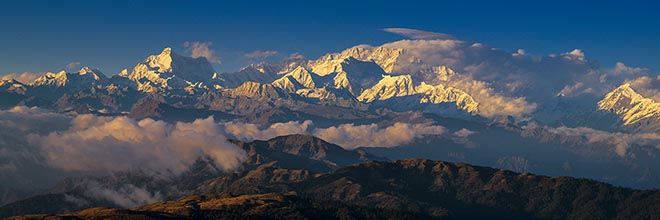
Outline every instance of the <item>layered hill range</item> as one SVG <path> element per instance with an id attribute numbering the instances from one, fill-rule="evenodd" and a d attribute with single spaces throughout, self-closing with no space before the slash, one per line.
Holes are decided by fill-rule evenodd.
<path id="1" fill-rule="evenodd" d="M 196 194 L 172 201 L 159 202 L 130 209 L 123 209 L 99 207 L 66 214 L 47 214 L 18 216 L 7 219 L 19 220 L 36 219 L 485 219 L 657 219 L 660 214 L 657 210 L 660 190 L 631 190 L 588 180 L 563 177 L 554 178 L 526 173 L 522 174 L 508 171 L 457 163 L 416 159 L 407 159 L 390 162 L 367 162 L 346 167 L 333 172 L 314 174 L 304 170 L 287 169 L 267 164 L 246 172 L 212 179 L 202 183 L 194 190 Z M 36 207 L 46 205 L 35 203 Z"/>

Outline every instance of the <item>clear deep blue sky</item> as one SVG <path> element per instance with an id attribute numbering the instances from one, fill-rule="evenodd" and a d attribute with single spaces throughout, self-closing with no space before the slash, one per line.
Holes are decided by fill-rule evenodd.
<path id="1" fill-rule="evenodd" d="M 379 29 L 391 27 L 409 28 L 451 34 L 462 40 L 482 43 L 511 52 L 521 48 L 534 55 L 556 54 L 580 47 L 589 58 L 597 60 L 604 67 L 612 67 L 617 60 L 630 66 L 647 67 L 660 71 L 660 6 L 650 1 L 591 2 L 553 1 L 538 4 L 533 1 L 352 1 L 155 1 L 15 1 L 5 0 L 0 2 L 0 73 L 55 71 L 65 69 L 66 64 L 76 61 L 88 66 L 99 68 L 110 76 L 125 68 L 130 68 L 150 54 L 159 53 L 166 45 L 184 54 L 183 41 L 213 42 L 211 49 L 215 49 L 224 63 L 214 65 L 218 71 L 237 70 L 247 61 L 242 54 L 256 50 L 275 50 L 284 55 L 297 52 L 311 58 L 360 44 L 376 45 L 404 38 Z"/>

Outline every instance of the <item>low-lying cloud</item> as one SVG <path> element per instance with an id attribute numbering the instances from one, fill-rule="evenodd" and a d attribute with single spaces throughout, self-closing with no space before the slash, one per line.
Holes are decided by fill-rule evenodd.
<path id="1" fill-rule="evenodd" d="M 246 141 L 257 140 L 265 140 L 280 136 L 294 134 L 310 134 L 323 139 L 331 143 L 337 144 L 347 149 L 353 149 L 359 147 L 394 147 L 409 143 L 415 139 L 430 135 L 442 135 L 446 129 L 442 126 L 422 124 L 396 123 L 390 126 L 382 127 L 376 124 L 361 125 L 347 124 L 343 124 L 326 128 L 313 128 L 313 122 L 308 120 L 303 122 L 294 121 L 283 123 L 276 123 L 264 128 L 259 128 L 256 124 L 230 122 L 225 124 L 225 131 L 236 138 Z"/>
<path id="2" fill-rule="evenodd" d="M 212 117 L 196 120 L 190 123 L 179 122 L 175 124 L 169 124 L 165 122 L 151 119 L 144 119 L 139 121 L 125 117 L 110 118 L 87 115 L 82 115 L 73 119 L 71 128 L 65 131 L 54 132 L 44 136 L 32 136 L 33 140 L 40 148 L 49 165 L 67 171 L 119 171 L 137 168 L 169 174 L 178 174 L 186 170 L 198 159 L 208 157 L 219 168 L 225 170 L 231 170 L 239 167 L 246 153 L 226 140 L 224 133 Z"/>
<path id="3" fill-rule="evenodd" d="M 316 129 L 313 134 L 329 142 L 337 144 L 345 148 L 352 149 L 359 147 L 393 147 L 402 145 L 410 142 L 417 138 L 420 138 L 429 135 L 440 135 L 444 133 L 446 129 L 441 126 L 421 124 L 397 123 L 391 126 L 382 128 L 376 124 L 362 125 L 344 124 L 327 128 Z"/>
<path id="4" fill-rule="evenodd" d="M 225 130 L 227 134 L 231 135 L 236 138 L 246 141 L 257 140 L 265 140 L 280 136 L 294 134 L 305 134 L 309 133 L 308 131 L 313 123 L 309 120 L 303 121 L 305 122 L 292 121 L 284 123 L 276 123 L 272 124 L 268 127 L 261 129 L 256 124 L 246 123 L 230 122 L 224 123 Z"/>
<path id="5" fill-rule="evenodd" d="M 133 208 L 142 205 L 154 203 L 163 200 L 163 195 L 159 192 L 152 192 L 147 189 L 130 184 L 124 184 L 113 188 L 105 187 L 101 184 L 97 183 L 88 183 L 88 187 L 85 192 L 85 195 L 97 199 L 107 200 L 115 204 L 125 208 Z"/>
<path id="6" fill-rule="evenodd" d="M 556 134 L 570 136 L 578 136 L 585 137 L 588 143 L 597 143 L 602 144 L 605 146 L 614 146 L 613 150 L 618 156 L 625 157 L 630 147 L 637 145 L 651 145 L 660 149 L 660 134 L 654 133 L 637 133 L 633 134 L 616 132 L 610 132 L 584 127 L 571 128 L 562 126 L 563 127 L 552 128 L 548 128 L 548 131 Z"/>

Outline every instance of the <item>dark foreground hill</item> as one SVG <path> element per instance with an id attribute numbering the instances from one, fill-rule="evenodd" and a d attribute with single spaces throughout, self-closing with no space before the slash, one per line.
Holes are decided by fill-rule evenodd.
<path id="1" fill-rule="evenodd" d="M 618 187 L 590 180 L 565 177 L 548 177 L 456 163 L 416 159 L 408 159 L 391 162 L 367 162 L 342 168 L 325 174 L 312 174 L 303 170 L 291 170 L 269 163 L 243 173 L 219 177 L 200 184 L 191 196 L 175 201 L 157 203 L 132 209 L 114 209 L 96 208 L 70 214 L 21 216 L 11 219 L 660 219 L 660 190 L 636 190 Z"/>
<path id="2" fill-rule="evenodd" d="M 214 178 L 235 175 L 231 173 L 220 172 L 211 164 L 198 160 L 189 170 L 180 175 L 169 178 L 158 177 L 144 172 L 126 172 L 116 173 L 106 176 L 89 176 L 68 178 L 49 190 L 0 207 L 0 219 L 10 216 L 37 213 L 47 213 L 51 214 L 73 212 L 99 206 L 116 208 L 127 206 L 117 203 L 114 194 L 110 197 L 97 195 L 99 191 L 108 192 L 118 192 L 122 195 L 127 194 L 134 194 L 130 189 L 139 188 L 154 195 L 161 195 L 161 200 L 172 200 L 190 195 L 201 183 Z M 360 150 L 346 150 L 339 146 L 308 135 L 287 135 L 273 138 L 269 140 L 246 142 L 231 140 L 236 145 L 247 152 L 247 156 L 242 166 L 243 170 L 252 170 L 260 166 L 278 167 L 289 170 L 303 169 L 307 174 L 315 174 L 328 172 L 346 166 L 372 160 L 386 160 L 386 159 L 374 156 Z M 148 202 L 139 202 L 143 205 Z"/>

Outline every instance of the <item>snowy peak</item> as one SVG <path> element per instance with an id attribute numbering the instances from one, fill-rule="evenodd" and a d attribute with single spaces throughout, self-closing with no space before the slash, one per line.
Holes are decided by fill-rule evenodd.
<path id="1" fill-rule="evenodd" d="M 171 48 L 168 47 L 163 49 L 163 50 L 160 54 L 153 56 L 148 57 L 145 61 L 147 62 L 148 66 L 152 68 L 157 69 L 161 72 L 171 72 L 172 70 L 172 52 Z"/>
<path id="2" fill-rule="evenodd" d="M 322 100 L 335 100 L 337 99 L 337 95 L 325 88 L 314 88 L 312 89 L 300 89 L 296 91 L 296 95 L 297 94 L 303 97 Z"/>
<path id="3" fill-rule="evenodd" d="M 68 77 L 66 72 L 65 71 L 61 71 L 57 73 L 49 72 L 45 73 L 44 75 L 39 77 L 34 81 L 31 84 L 34 86 L 41 86 L 50 85 L 59 87 L 64 86 L 65 86 L 68 80 Z"/>
<path id="4" fill-rule="evenodd" d="M 268 98 L 276 98 L 280 97 L 280 94 L 274 86 L 270 84 L 264 84 L 256 82 L 245 82 L 240 86 L 236 88 L 230 90 L 231 95 L 235 97 L 239 97 L 241 96 L 245 97 Z"/>
<path id="5" fill-rule="evenodd" d="M 303 67 L 300 66 L 288 73 L 279 79 L 275 80 L 272 84 L 276 87 L 280 88 L 290 93 L 294 93 L 299 89 L 305 88 L 312 89 L 316 87 L 316 83 L 314 82 L 312 74 Z"/>
<path id="6" fill-rule="evenodd" d="M 403 49 L 399 48 L 392 48 L 380 47 L 374 48 L 370 46 L 356 46 L 343 51 L 339 56 L 345 58 L 352 57 L 359 60 L 368 61 L 372 61 L 379 65 L 385 72 L 390 73 L 394 70 L 394 66 L 396 62 L 403 53 Z"/>
<path id="7" fill-rule="evenodd" d="M 600 110 L 611 112 L 621 117 L 625 125 L 639 125 L 648 127 L 650 125 L 657 124 L 660 120 L 660 104 L 650 98 L 646 98 L 639 94 L 627 83 L 625 83 L 612 91 L 605 96 L 606 97 L 597 103 Z"/>
<path id="8" fill-rule="evenodd" d="M 635 102 L 639 102 L 643 100 L 644 98 L 643 96 L 639 94 L 635 91 L 634 90 L 629 83 L 625 83 L 623 84 L 607 94 L 604 100 L 605 102 L 601 101 L 603 105 L 608 105 L 616 103 L 623 101 L 628 101 L 632 103 Z M 615 102 L 610 102 L 613 101 Z"/>
<path id="9" fill-rule="evenodd" d="M 356 46 L 343 51 L 340 53 L 328 54 L 314 61 L 310 61 L 308 65 L 311 67 L 312 71 L 321 75 L 326 75 L 335 72 L 341 71 L 341 63 L 350 58 L 368 62 L 373 62 L 382 68 L 386 73 L 393 73 L 395 63 L 403 52 L 403 50 L 399 48 L 388 48 L 382 47 L 374 48 L 370 46 Z"/>
<path id="10" fill-rule="evenodd" d="M 331 79 L 324 80 L 324 83 L 331 84 L 336 89 L 349 91 L 350 94 L 357 96 L 366 89 L 371 87 L 377 83 L 386 72 L 377 64 L 373 61 L 364 61 L 351 56 L 336 55 L 331 54 L 323 57 L 317 60 L 309 62 L 309 67 L 313 73 L 325 78 L 333 78 Z M 357 50 L 356 54 L 361 54 L 364 50 Z"/>
<path id="11" fill-rule="evenodd" d="M 273 81 L 277 78 L 277 74 L 274 67 L 270 67 L 264 64 L 252 64 L 242 68 L 239 72 L 229 73 L 217 74 L 212 77 L 219 84 L 223 87 L 232 88 L 238 87 L 245 82 L 249 81 L 263 83 L 269 83 Z"/>
<path id="12" fill-rule="evenodd" d="M 165 48 L 160 54 L 147 57 L 143 62 L 137 64 L 130 74 L 124 73 L 120 75 L 138 83 L 138 88 L 143 91 L 150 92 L 166 89 L 181 88 L 187 87 L 191 83 L 196 83 L 201 82 L 209 85 L 215 72 L 210 63 L 204 57 L 195 58 L 187 57 L 176 54 L 169 48 Z"/>
<path id="13" fill-rule="evenodd" d="M 446 66 L 436 66 L 432 68 L 433 73 L 436 74 L 438 80 L 441 81 L 448 81 L 456 74 L 454 70 Z"/>
<path id="14" fill-rule="evenodd" d="M 416 90 L 419 94 L 423 94 L 420 103 L 429 103 L 433 104 L 450 103 L 455 103 L 458 108 L 467 112 L 475 114 L 478 113 L 478 107 L 479 103 L 474 100 L 474 98 L 464 91 L 456 88 L 450 87 L 446 87 L 441 84 L 435 85 L 435 86 L 427 84 L 423 82 L 418 86 L 417 85 Z"/>
<path id="15" fill-rule="evenodd" d="M 19 94 L 25 95 L 27 91 L 27 86 L 24 84 L 14 79 L 0 79 L 0 90 Z"/>
<path id="16" fill-rule="evenodd" d="M 396 62 L 403 53 L 403 49 L 399 48 L 393 48 L 378 47 L 369 55 L 368 59 L 372 60 L 380 66 L 384 71 L 391 74 L 394 70 Z"/>
<path id="17" fill-rule="evenodd" d="M 307 88 L 314 88 L 315 86 L 315 82 L 313 81 L 312 74 L 303 67 L 300 66 L 289 73 L 285 75 L 290 76 L 293 78 L 302 85 L 306 87 Z"/>
<path id="18" fill-rule="evenodd" d="M 31 85 L 36 87 L 45 86 L 61 87 L 68 86 L 79 88 L 89 87 L 106 83 L 107 77 L 102 73 L 98 70 L 87 67 L 83 67 L 79 72 L 75 73 L 68 73 L 64 71 L 61 71 L 57 73 L 48 72 L 41 76 L 31 83 Z"/>
<path id="19" fill-rule="evenodd" d="M 475 99 L 466 92 L 462 90 L 440 84 L 436 85 L 430 85 L 422 81 L 418 86 L 414 87 L 411 75 L 401 75 L 395 76 L 387 75 L 383 75 L 382 79 L 374 86 L 364 91 L 357 99 L 362 102 L 370 103 L 370 102 L 387 100 L 391 101 L 395 98 L 402 98 L 388 103 L 405 105 L 407 106 L 396 106 L 400 109 L 415 108 L 414 103 L 423 104 L 430 104 L 437 105 L 447 103 L 454 103 L 457 109 L 470 113 L 475 114 L 479 112 L 478 108 L 479 104 Z M 414 106 L 408 106 L 412 104 Z"/>
<path id="20" fill-rule="evenodd" d="M 402 75 L 396 76 L 384 75 L 380 81 L 375 85 L 371 88 L 367 89 L 361 94 L 357 98 L 359 101 L 369 103 L 378 100 L 385 100 L 393 97 L 397 97 L 413 95 L 416 93 L 413 84 L 412 79 L 410 75 Z"/>
<path id="21" fill-rule="evenodd" d="M 78 75 L 88 75 L 95 80 L 98 81 L 102 79 L 107 79 L 107 78 L 101 71 L 97 69 L 93 69 L 89 67 L 85 66 L 79 70 Z"/>

